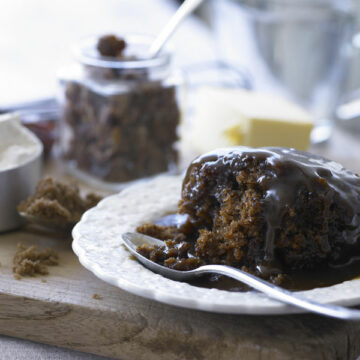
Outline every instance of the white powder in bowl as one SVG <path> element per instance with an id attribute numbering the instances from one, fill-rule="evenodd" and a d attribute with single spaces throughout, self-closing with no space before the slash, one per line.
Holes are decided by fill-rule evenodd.
<path id="1" fill-rule="evenodd" d="M 42 145 L 37 137 L 20 123 L 19 116 L 16 114 L 6 114 L 4 115 L 0 115 L 0 171 L 8 170 L 22 165 L 33 159 L 41 153 L 42 149 Z"/>

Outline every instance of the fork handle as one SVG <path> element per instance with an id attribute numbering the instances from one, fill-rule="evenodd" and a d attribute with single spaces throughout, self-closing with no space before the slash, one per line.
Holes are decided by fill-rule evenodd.
<path id="1" fill-rule="evenodd" d="M 323 304 L 310 300 L 270 283 L 244 271 L 229 266 L 221 265 L 205 265 L 195 270 L 198 274 L 205 273 L 214 273 L 227 276 L 239 281 L 278 301 L 298 307 L 312 312 L 331 317 L 346 320 L 360 320 L 360 310 L 352 309 L 346 307 L 334 305 Z"/>

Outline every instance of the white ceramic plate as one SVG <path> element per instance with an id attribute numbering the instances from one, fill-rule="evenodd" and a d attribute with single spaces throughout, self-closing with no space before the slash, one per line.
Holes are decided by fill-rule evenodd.
<path id="1" fill-rule="evenodd" d="M 178 201 L 180 197 L 181 177 L 166 176 L 158 178 L 147 183 L 133 186 L 116 195 L 105 198 L 94 208 L 85 213 L 81 220 L 73 230 L 73 250 L 77 254 L 82 265 L 92 272 L 101 279 L 124 290 L 134 294 L 168 304 L 194 309 L 223 313 L 244 314 L 285 314 L 302 311 L 269 299 L 264 295 L 254 292 L 239 293 L 195 287 L 188 284 L 167 279 L 146 269 L 142 265 L 132 258 L 122 244 L 122 234 L 129 231 L 134 231 L 137 226 L 143 223 L 158 219 L 167 213 L 176 211 Z M 333 303 L 345 305 L 355 305 L 360 304 L 360 280 L 352 280 L 331 287 L 321 288 L 300 292 L 304 296 L 323 303 Z"/>

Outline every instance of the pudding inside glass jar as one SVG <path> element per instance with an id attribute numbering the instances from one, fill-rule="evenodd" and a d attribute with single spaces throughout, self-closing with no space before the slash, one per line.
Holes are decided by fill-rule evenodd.
<path id="1" fill-rule="evenodd" d="M 180 92 L 183 82 L 181 74 L 172 64 L 172 51 L 167 47 L 156 57 L 151 59 L 145 58 L 153 38 L 145 36 L 127 36 L 123 38 L 125 46 L 117 56 L 101 56 L 100 37 L 87 38 L 74 50 L 76 63 L 60 72 L 59 76 L 61 111 L 59 151 L 69 170 L 77 176 L 87 181 L 115 189 L 121 188 L 127 182 L 167 172 L 175 172 L 178 159 L 178 128 L 180 121 Z"/>

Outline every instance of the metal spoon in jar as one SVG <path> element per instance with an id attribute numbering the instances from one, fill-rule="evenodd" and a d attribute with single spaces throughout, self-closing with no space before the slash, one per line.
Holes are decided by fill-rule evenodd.
<path id="1" fill-rule="evenodd" d="M 205 274 L 213 273 L 227 276 L 239 281 L 265 294 L 271 298 L 279 301 L 288 304 L 319 314 L 335 318 L 346 320 L 360 320 L 360 310 L 352 309 L 335 305 L 322 304 L 305 298 L 298 295 L 293 292 L 286 290 L 239 269 L 223 265 L 206 265 L 190 271 L 182 271 L 174 270 L 158 264 L 146 258 L 137 252 L 137 247 L 145 244 L 150 245 L 164 246 L 163 241 L 138 233 L 124 233 L 122 237 L 125 245 L 132 255 L 136 257 L 140 263 L 152 271 L 170 279 L 180 281 L 184 281 L 201 276 Z"/>
<path id="2" fill-rule="evenodd" d="M 204 0 L 186 0 L 178 9 L 172 17 L 165 27 L 156 38 L 152 44 L 149 51 L 148 57 L 152 58 L 156 57 L 162 48 L 171 36 L 181 22 L 199 6 Z"/>

